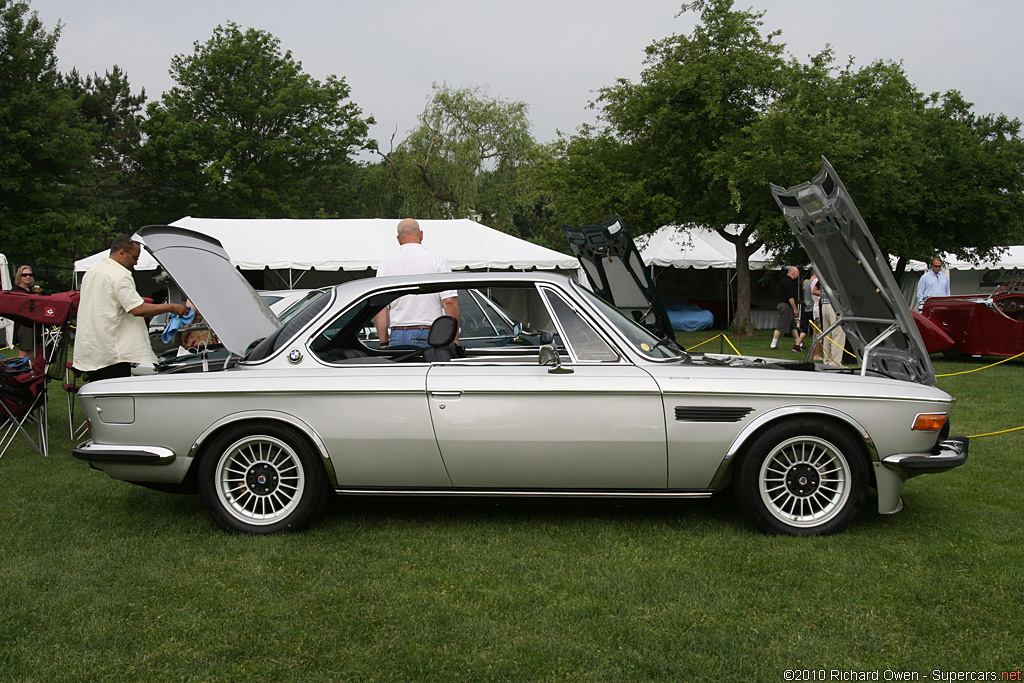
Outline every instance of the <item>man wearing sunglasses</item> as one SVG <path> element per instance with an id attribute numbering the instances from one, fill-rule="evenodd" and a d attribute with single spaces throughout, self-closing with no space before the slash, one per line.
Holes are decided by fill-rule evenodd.
<path id="1" fill-rule="evenodd" d="M 943 262 L 940 257 L 935 256 L 930 260 L 931 265 L 930 269 L 922 275 L 919 281 L 917 289 L 917 310 L 921 312 L 923 305 L 923 301 L 927 298 L 935 296 L 951 296 L 949 277 L 942 272 Z"/>
<path id="2" fill-rule="evenodd" d="M 186 315 L 189 309 L 186 305 L 169 303 L 161 304 L 147 303 L 137 292 L 132 274 L 141 254 L 141 244 L 122 234 L 113 241 L 109 256 L 89 269 L 83 278 L 77 321 L 74 356 L 74 364 L 76 368 L 87 373 L 91 381 L 130 376 L 132 364 L 154 364 L 158 361 L 152 349 L 145 319 L 166 312 L 178 315 Z"/>

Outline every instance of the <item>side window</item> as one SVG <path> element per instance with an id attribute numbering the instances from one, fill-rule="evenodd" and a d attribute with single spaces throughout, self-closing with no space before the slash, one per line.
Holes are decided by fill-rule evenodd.
<path id="1" fill-rule="evenodd" d="M 368 302 L 364 300 L 343 312 L 330 323 L 327 328 L 320 332 L 311 342 L 311 349 L 323 360 L 329 360 L 331 349 L 346 346 L 355 347 L 353 325 L 368 317 L 369 306 Z"/>
<path id="2" fill-rule="evenodd" d="M 612 362 L 619 360 L 619 356 L 615 351 L 600 335 L 560 294 L 548 289 L 544 289 L 544 293 L 554 315 L 558 320 L 564 333 L 563 340 L 577 360 L 583 361 Z"/>

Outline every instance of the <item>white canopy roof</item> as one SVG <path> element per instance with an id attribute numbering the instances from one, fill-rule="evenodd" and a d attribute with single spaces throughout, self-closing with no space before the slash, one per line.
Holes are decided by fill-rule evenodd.
<path id="1" fill-rule="evenodd" d="M 337 271 L 358 271 L 377 268 L 382 259 L 399 248 L 396 236 L 398 219 L 210 219 L 186 217 L 170 224 L 192 230 L 217 238 L 230 256 L 232 264 L 244 270 L 281 269 Z M 457 220 L 419 220 L 424 236 L 423 245 L 443 255 L 453 270 L 470 269 L 552 269 L 575 270 L 580 267 L 576 258 L 539 246 L 467 219 Z M 109 253 L 105 250 L 75 262 L 75 272 L 84 272 Z M 136 270 L 156 270 L 157 263 L 148 252 L 143 251 Z"/>
<path id="2" fill-rule="evenodd" d="M 674 225 L 665 225 L 654 232 L 636 239 L 644 264 L 665 267 L 704 269 L 711 268 L 736 268 L 735 246 L 712 229 L 700 227 L 682 227 Z M 749 267 L 756 270 L 763 269 L 769 258 L 762 247 L 749 257 Z M 726 230 L 734 234 L 739 233 L 740 225 L 729 225 Z"/>
<path id="3" fill-rule="evenodd" d="M 949 270 L 959 270 L 1024 269 L 1024 245 L 1009 246 L 1006 252 L 997 258 L 977 264 L 961 260 L 950 254 L 942 254 L 941 257 Z M 912 260 L 907 262 L 906 271 L 923 271 L 929 269 L 929 263 L 922 261 Z"/>

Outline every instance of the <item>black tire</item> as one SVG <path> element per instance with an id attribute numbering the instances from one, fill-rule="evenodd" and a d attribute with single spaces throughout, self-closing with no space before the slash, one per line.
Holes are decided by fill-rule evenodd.
<path id="1" fill-rule="evenodd" d="M 766 430 L 753 441 L 738 464 L 734 479 L 736 499 L 742 510 L 755 525 L 768 533 L 793 535 L 825 535 L 843 531 L 859 513 L 865 502 L 869 485 L 868 463 L 864 448 L 845 430 L 822 420 L 804 418 L 781 423 Z"/>
<path id="2" fill-rule="evenodd" d="M 229 428 L 216 436 L 205 450 L 199 464 L 199 492 L 211 516 L 220 526 L 229 531 L 253 534 L 270 534 L 286 531 L 296 531 L 313 522 L 323 509 L 329 493 L 326 475 L 318 455 L 305 439 L 288 427 L 271 423 L 248 423 Z"/>

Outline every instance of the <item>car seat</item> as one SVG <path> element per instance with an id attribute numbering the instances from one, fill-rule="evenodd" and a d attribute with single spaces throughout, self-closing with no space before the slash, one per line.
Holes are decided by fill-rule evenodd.
<path id="1" fill-rule="evenodd" d="M 429 363 L 450 361 L 458 357 L 465 357 L 465 353 L 461 346 L 454 343 L 459 327 L 458 320 L 454 317 L 445 315 L 436 319 L 431 326 L 427 340 L 429 347 L 423 351 L 424 360 Z"/>

